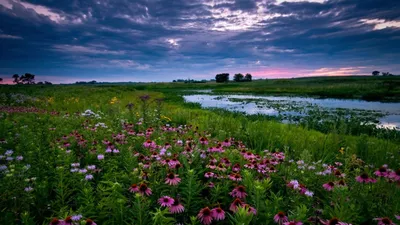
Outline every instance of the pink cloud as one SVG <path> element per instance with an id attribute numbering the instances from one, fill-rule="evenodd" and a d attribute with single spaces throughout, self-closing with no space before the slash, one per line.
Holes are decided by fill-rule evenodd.
<path id="1" fill-rule="evenodd" d="M 267 78 L 290 78 L 294 77 L 317 76 L 340 76 L 361 75 L 370 74 L 368 67 L 344 67 L 334 68 L 322 67 L 324 68 L 312 69 L 298 69 L 276 68 L 268 68 L 250 73 L 255 77 L 260 78 L 264 77 Z"/>

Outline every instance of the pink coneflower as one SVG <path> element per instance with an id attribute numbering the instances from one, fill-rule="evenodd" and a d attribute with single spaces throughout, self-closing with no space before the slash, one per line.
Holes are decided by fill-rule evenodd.
<path id="1" fill-rule="evenodd" d="M 337 182 L 337 185 L 340 186 L 346 186 L 346 184 L 344 180 L 341 180 Z"/>
<path id="2" fill-rule="evenodd" d="M 166 184 L 174 186 L 179 184 L 181 180 L 181 179 L 177 177 L 179 176 L 173 173 L 169 173 L 166 178 L 165 181 Z"/>
<path id="3" fill-rule="evenodd" d="M 215 208 L 211 210 L 211 214 L 213 218 L 214 219 L 218 221 L 220 220 L 224 220 L 225 218 L 225 213 L 223 209 L 219 207 L 218 207 L 216 208 Z"/>
<path id="4" fill-rule="evenodd" d="M 241 168 L 240 169 L 240 165 L 241 164 L 237 163 L 232 167 L 232 171 L 235 172 L 239 172 Z"/>
<path id="5" fill-rule="evenodd" d="M 333 189 L 335 185 L 333 182 L 329 182 L 327 183 L 326 183 L 322 185 L 325 190 L 329 191 L 333 190 Z"/>
<path id="6" fill-rule="evenodd" d="M 200 144 L 207 145 L 208 145 L 208 141 L 206 137 L 202 137 L 199 139 L 200 143 Z"/>
<path id="7" fill-rule="evenodd" d="M 323 221 L 319 221 L 324 225 L 352 225 L 347 223 L 342 222 L 337 218 L 333 217 L 335 218 L 333 218 L 329 220 Z"/>
<path id="8" fill-rule="evenodd" d="M 175 198 L 173 203 L 169 208 L 169 212 L 173 214 L 181 213 L 184 212 L 184 207 L 183 205 L 179 203 L 179 200 Z"/>
<path id="9" fill-rule="evenodd" d="M 250 152 L 245 152 L 247 153 L 243 154 L 243 157 L 246 159 L 254 159 L 255 158 L 254 154 Z"/>
<path id="10" fill-rule="evenodd" d="M 216 185 L 212 182 L 210 182 L 206 185 L 210 188 L 214 188 L 215 186 Z"/>
<path id="11" fill-rule="evenodd" d="M 65 221 L 57 219 L 58 218 L 53 218 L 50 223 L 49 225 L 65 225 Z"/>
<path id="12" fill-rule="evenodd" d="M 220 162 L 216 168 L 217 170 L 222 171 L 226 171 L 227 170 L 223 164 L 221 163 Z"/>
<path id="13" fill-rule="evenodd" d="M 241 198 L 242 199 L 246 197 L 247 195 L 247 193 L 245 191 L 245 187 L 240 185 L 240 186 L 237 187 L 232 190 L 232 192 L 230 192 L 230 195 L 233 197 Z"/>
<path id="14" fill-rule="evenodd" d="M 171 207 L 174 202 L 174 199 L 168 196 L 164 196 L 158 199 L 158 203 L 163 207 Z"/>
<path id="15" fill-rule="evenodd" d="M 212 160 L 209 164 L 209 165 L 206 166 L 207 168 L 214 169 L 216 168 L 215 164 Z"/>
<path id="16" fill-rule="evenodd" d="M 150 196 L 152 194 L 152 190 L 149 188 L 148 188 L 146 184 L 142 183 L 143 184 L 140 184 L 139 188 L 139 192 L 140 194 Z"/>
<path id="17" fill-rule="evenodd" d="M 299 221 L 291 221 L 283 223 L 283 225 L 303 225 L 303 223 Z"/>
<path id="18" fill-rule="evenodd" d="M 65 221 L 64 224 L 67 225 L 73 225 L 73 223 L 72 216 L 67 216 L 64 221 Z"/>
<path id="19" fill-rule="evenodd" d="M 277 213 L 274 217 L 274 221 L 279 224 L 281 224 L 287 222 L 288 222 L 288 218 L 285 214 L 285 213 L 280 211 L 280 212 Z"/>
<path id="20" fill-rule="evenodd" d="M 243 202 L 238 198 L 236 198 L 231 204 L 229 208 L 229 210 L 233 211 L 231 212 L 236 212 L 238 207 L 243 205 Z"/>
<path id="21" fill-rule="evenodd" d="M 206 172 L 204 176 L 207 178 L 211 178 L 214 177 L 214 173 L 210 172 Z"/>
<path id="22" fill-rule="evenodd" d="M 395 218 L 398 220 L 400 220 L 400 215 L 395 215 Z"/>
<path id="23" fill-rule="evenodd" d="M 225 139 L 222 144 L 224 147 L 228 147 L 231 146 L 231 141 L 230 143 L 229 139 Z"/>
<path id="24" fill-rule="evenodd" d="M 139 186 L 138 188 L 137 184 L 132 184 L 129 189 L 130 192 L 134 193 L 135 192 L 139 192 Z"/>
<path id="25" fill-rule="evenodd" d="M 207 207 L 202 209 L 201 209 L 198 215 L 197 214 L 197 218 L 204 224 L 207 225 L 211 224 L 211 223 L 213 219 L 211 210 Z"/>
<path id="26" fill-rule="evenodd" d="M 335 176 L 337 177 L 341 177 L 341 178 L 345 177 L 346 174 L 340 172 L 340 170 L 336 170 L 334 173 Z"/>
<path id="27" fill-rule="evenodd" d="M 356 177 L 356 181 L 360 183 L 375 183 L 376 181 L 376 179 L 371 178 L 367 175 L 369 174 L 364 173 L 361 175 Z"/>
<path id="28" fill-rule="evenodd" d="M 241 175 L 237 173 L 235 174 L 231 174 L 228 176 L 230 180 L 231 179 L 233 181 L 241 181 L 242 179 Z"/>
<path id="29" fill-rule="evenodd" d="M 378 221 L 378 225 L 395 225 L 395 223 L 393 223 L 388 217 L 384 217 L 382 218 L 375 218 L 374 220 Z"/>
<path id="30" fill-rule="evenodd" d="M 248 214 L 252 214 L 251 213 L 255 215 L 257 214 L 257 210 L 253 207 L 249 206 L 251 205 L 245 204 L 242 206 L 247 210 Z"/>
<path id="31" fill-rule="evenodd" d="M 389 174 L 389 178 L 393 179 L 397 181 L 400 181 L 400 169 L 398 169 L 394 172 L 392 172 Z"/>
<path id="32" fill-rule="evenodd" d="M 375 175 L 379 177 L 385 177 L 389 175 L 389 173 L 386 167 L 385 166 L 381 166 L 378 170 L 374 172 Z"/>
<path id="33" fill-rule="evenodd" d="M 85 225 L 97 225 L 94 221 L 90 219 L 86 219 L 85 223 L 86 221 Z"/>
<path id="34" fill-rule="evenodd" d="M 156 147 L 156 143 L 154 141 L 148 140 L 147 141 L 143 143 L 143 146 L 146 148 L 155 148 Z"/>

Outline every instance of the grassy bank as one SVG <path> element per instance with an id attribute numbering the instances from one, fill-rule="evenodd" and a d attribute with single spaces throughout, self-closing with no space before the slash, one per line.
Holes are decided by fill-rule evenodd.
<path id="1" fill-rule="evenodd" d="M 319 97 L 342 98 L 347 98 L 368 100 L 391 101 L 400 101 L 400 76 L 377 77 L 367 76 L 349 76 L 347 77 L 314 77 L 306 78 L 284 79 L 258 80 L 251 82 L 241 82 L 217 83 L 213 82 L 205 83 L 188 84 L 182 83 L 163 83 L 140 85 L 136 85 L 136 89 L 168 91 L 175 92 L 179 90 L 210 89 L 215 92 L 226 93 L 245 93 L 262 94 L 285 95 L 315 96 Z"/>

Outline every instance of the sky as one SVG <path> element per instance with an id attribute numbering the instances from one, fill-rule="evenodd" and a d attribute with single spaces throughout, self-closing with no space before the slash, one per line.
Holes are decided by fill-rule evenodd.
<path id="1" fill-rule="evenodd" d="M 0 0 L 0 77 L 4 79 L 3 83 L 11 82 L 12 74 L 34 73 L 38 82 L 46 80 L 55 83 L 66 83 L 92 80 L 110 82 L 132 81 L 137 82 L 160 81 L 171 81 L 175 79 L 212 79 L 218 73 L 250 73 L 256 78 L 288 78 L 306 76 L 336 76 L 370 74 L 375 70 L 400 74 L 400 0 L 67 0 Z"/>

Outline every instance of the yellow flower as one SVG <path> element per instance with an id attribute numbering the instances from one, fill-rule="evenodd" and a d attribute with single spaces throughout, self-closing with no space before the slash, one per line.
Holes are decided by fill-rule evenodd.
<path id="1" fill-rule="evenodd" d="M 115 104 L 117 101 L 118 103 L 118 101 L 117 97 L 113 97 L 110 102 L 110 104 Z"/>
<path id="2" fill-rule="evenodd" d="M 339 151 L 341 154 L 344 154 L 345 150 L 344 147 L 341 147 Z"/>

